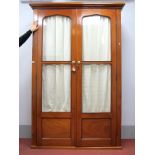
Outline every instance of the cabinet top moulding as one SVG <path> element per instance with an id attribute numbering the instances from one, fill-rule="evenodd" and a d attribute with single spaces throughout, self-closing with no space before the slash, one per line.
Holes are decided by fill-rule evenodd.
<path id="1" fill-rule="evenodd" d="M 98 8 L 96 7 L 101 8 L 101 7 L 108 8 L 120 8 L 120 9 L 126 4 L 122 1 L 88 1 L 84 2 L 30 2 L 29 4 L 32 8 L 33 9 L 43 9 L 58 8 L 86 8 L 88 7 L 91 8 L 89 7 Z"/>

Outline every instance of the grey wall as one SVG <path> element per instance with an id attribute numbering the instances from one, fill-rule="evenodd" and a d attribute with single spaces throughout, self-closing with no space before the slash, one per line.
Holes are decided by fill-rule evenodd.
<path id="1" fill-rule="evenodd" d="M 130 1 L 132 0 L 128 1 L 122 12 L 122 124 L 127 126 L 128 125 L 135 125 L 135 35 L 134 28 L 135 24 L 134 15 L 134 1 Z"/>
<path id="2" fill-rule="evenodd" d="M 31 123 L 31 67 L 32 47 L 32 36 L 31 36 L 24 45 L 19 48 L 19 93 L 19 124 L 22 125 L 30 125 Z M 19 9 L 20 19 L 19 17 L 20 31 L 20 35 L 26 32 L 30 27 L 32 22 L 33 14 L 33 13 L 31 9 L 28 4 L 22 4 L 20 3 Z"/>
<path id="3" fill-rule="evenodd" d="M 125 7 L 123 8 L 122 15 L 122 138 L 134 138 L 135 115 L 135 77 L 135 72 L 134 68 L 135 64 L 135 55 L 134 44 L 135 40 L 134 31 L 134 1 L 132 0 L 128 0 Z M 19 65 L 19 76 L 20 84 L 19 82 L 20 88 L 19 86 L 20 91 L 19 98 L 19 118 L 20 132 L 19 134 L 21 138 L 28 137 L 32 136 L 31 135 L 31 67 L 32 45 L 32 35 L 27 42 L 19 49 L 19 60 L 20 58 Z M 19 9 L 20 17 L 20 35 L 26 32 L 30 27 L 32 22 L 33 16 L 33 14 L 31 9 L 28 4 L 24 4 L 20 3 Z"/>

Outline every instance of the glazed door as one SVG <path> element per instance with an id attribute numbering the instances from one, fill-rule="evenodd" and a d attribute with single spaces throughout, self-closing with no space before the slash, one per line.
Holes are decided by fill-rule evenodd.
<path id="1" fill-rule="evenodd" d="M 77 30 L 78 36 L 78 54 L 77 61 L 78 65 L 77 80 L 77 146 L 110 146 L 115 145 L 116 141 L 115 136 L 116 138 L 116 25 L 115 10 L 87 9 L 77 10 L 77 18 L 78 26 Z"/>
<path id="2" fill-rule="evenodd" d="M 38 18 L 39 25 L 39 29 L 37 33 L 37 58 L 37 145 L 64 146 L 70 146 L 75 145 L 75 116 L 76 94 L 76 76 L 75 72 L 76 46 L 75 32 L 76 22 L 76 16 L 75 11 L 70 9 L 71 10 L 40 10 L 36 11 L 36 18 Z"/>

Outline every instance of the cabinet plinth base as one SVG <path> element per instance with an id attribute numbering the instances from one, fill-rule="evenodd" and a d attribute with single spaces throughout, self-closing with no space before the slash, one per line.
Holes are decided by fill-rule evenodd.
<path id="1" fill-rule="evenodd" d="M 104 147 L 83 147 L 69 146 L 41 146 L 31 145 L 31 148 L 34 149 L 122 149 L 123 147 L 122 146 L 118 146 Z"/>

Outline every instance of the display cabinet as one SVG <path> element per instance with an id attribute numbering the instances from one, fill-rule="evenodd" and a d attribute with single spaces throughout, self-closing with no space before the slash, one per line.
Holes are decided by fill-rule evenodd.
<path id="1" fill-rule="evenodd" d="M 124 5 L 122 2 L 112 2 L 108 3 L 102 2 L 63 2 L 57 2 L 41 3 L 37 2 L 35 3 L 30 3 L 34 13 L 34 21 L 38 21 L 39 28 L 33 35 L 32 74 L 32 147 L 38 147 L 42 148 L 49 147 L 108 147 L 121 148 L 121 10 Z"/>

